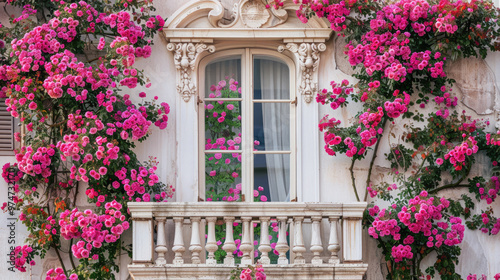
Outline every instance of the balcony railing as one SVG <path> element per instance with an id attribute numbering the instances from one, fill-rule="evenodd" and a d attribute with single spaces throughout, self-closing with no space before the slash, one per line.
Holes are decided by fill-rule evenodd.
<path id="1" fill-rule="evenodd" d="M 234 221 L 242 224 L 240 250 L 242 255 L 240 260 L 242 267 L 257 262 L 263 264 L 269 279 L 362 279 L 367 267 L 362 261 L 362 231 L 361 218 L 367 203 L 281 203 L 265 202 L 261 203 L 193 202 L 186 203 L 128 203 L 133 221 L 133 262 L 128 269 L 134 279 L 228 279 L 230 272 L 235 266 L 235 258 L 233 254 L 237 247 L 234 237 Z M 269 240 L 269 227 L 271 223 L 279 226 L 275 248 L 277 256 L 277 264 L 271 264 L 270 254 L 273 250 Z M 225 224 L 225 233 L 222 248 L 227 254 L 222 263 L 218 263 L 215 254 L 219 248 L 216 238 L 216 228 L 222 229 Z M 254 234 L 254 225 L 260 225 L 260 233 Z M 189 242 L 183 241 L 190 236 Z"/>

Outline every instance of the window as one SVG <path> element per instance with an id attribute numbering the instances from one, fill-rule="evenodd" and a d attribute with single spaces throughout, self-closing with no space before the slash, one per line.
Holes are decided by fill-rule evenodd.
<path id="1" fill-rule="evenodd" d="M 248 49 L 234 50 L 207 56 L 200 62 L 200 69 L 205 71 L 200 74 L 200 85 L 199 116 L 200 154 L 199 167 L 200 197 L 208 201 L 295 201 L 296 194 L 295 115 L 296 100 L 294 86 L 294 64 L 289 58 L 271 51 Z"/>
<path id="2" fill-rule="evenodd" d="M 7 110 L 7 106 L 5 103 L 5 98 L 0 98 L 0 155 L 13 155 L 13 151 L 16 147 L 15 148 L 14 134 L 15 130 L 14 119 L 11 115 Z"/>

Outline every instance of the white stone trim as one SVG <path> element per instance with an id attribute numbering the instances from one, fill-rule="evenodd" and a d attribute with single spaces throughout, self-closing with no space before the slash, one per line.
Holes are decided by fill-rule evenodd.
<path id="1" fill-rule="evenodd" d="M 189 42 L 187 43 L 169 43 L 167 46 L 167 50 L 174 52 L 174 61 L 177 71 L 177 90 L 185 102 L 188 102 L 192 95 L 196 94 L 197 87 L 194 82 L 193 75 L 196 68 L 197 60 L 199 54 L 205 51 L 213 53 L 216 48 L 212 45 L 208 45 L 201 43 L 193 43 Z"/>
<path id="2" fill-rule="evenodd" d="M 314 94 L 316 94 L 318 90 L 318 68 L 320 60 L 320 52 L 326 51 L 326 45 L 323 43 L 301 43 L 300 45 L 296 43 L 288 43 L 288 44 L 279 46 L 277 51 L 281 52 L 288 50 L 296 56 L 299 63 L 300 71 L 299 93 L 303 96 L 307 104 L 314 100 Z"/>
<path id="3" fill-rule="evenodd" d="M 279 266 L 263 265 L 267 279 L 284 280 L 294 279 L 295 280 L 362 280 L 368 266 L 367 264 L 339 264 L 332 266 L 327 264 L 319 265 L 312 265 L 308 264 L 304 265 L 295 265 Z M 181 267 L 172 265 L 158 266 L 152 266 L 140 264 L 132 264 L 127 267 L 134 280 L 190 280 L 194 279 L 215 280 L 227 280 L 234 267 L 229 267 L 220 265 L 215 267 L 204 265 L 185 265 Z"/>
<path id="4" fill-rule="evenodd" d="M 308 217 L 317 216 L 321 216 L 351 218 L 361 218 L 367 202 L 339 203 L 312 203 L 266 202 L 248 202 L 250 203 L 236 202 L 231 203 L 223 202 L 200 202 L 196 203 L 184 202 L 129 202 L 128 207 L 132 215 L 132 219 L 136 219 L 156 217 L 190 217 L 213 216 L 250 216 L 255 217 L 268 216 L 272 217 L 285 216 L 291 217 L 298 216 L 304 216 Z"/>

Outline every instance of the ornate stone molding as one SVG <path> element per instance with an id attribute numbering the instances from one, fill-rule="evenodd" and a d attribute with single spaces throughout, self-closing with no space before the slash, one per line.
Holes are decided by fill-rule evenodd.
<path id="1" fill-rule="evenodd" d="M 252 28 L 258 28 L 262 27 L 266 23 L 267 23 L 270 17 L 270 13 L 267 10 L 264 4 L 256 1 L 246 1 L 241 7 L 241 17 L 243 22 L 247 27 Z"/>
<path id="2" fill-rule="evenodd" d="M 224 8 L 218 0 L 191 0 L 170 16 L 166 23 L 164 34 L 169 41 L 178 39 L 201 40 L 209 38 L 213 40 L 220 39 L 241 40 L 251 38 L 267 40 L 273 38 L 280 39 L 287 43 L 297 39 L 307 38 L 311 42 L 322 42 L 320 40 L 327 40 L 333 32 L 324 20 L 314 17 L 310 19 L 306 26 L 293 16 L 296 6 L 292 4 L 286 4 L 279 9 L 265 9 L 266 0 L 239 0 L 234 3 L 231 13 L 224 18 Z"/>
<path id="3" fill-rule="evenodd" d="M 318 91 L 317 84 L 318 78 L 318 74 L 317 72 L 320 60 L 320 52 L 326 51 L 326 45 L 323 43 L 303 43 L 299 44 L 293 43 L 289 43 L 286 45 L 282 45 L 278 47 L 278 51 L 281 52 L 288 50 L 295 55 L 299 64 L 298 70 L 300 71 L 299 92 L 303 96 L 306 103 L 310 103 L 313 99 L 314 94 Z"/>
<path id="4" fill-rule="evenodd" d="M 196 67 L 197 59 L 200 53 L 207 51 L 213 53 L 216 48 L 212 45 L 208 45 L 201 43 L 194 44 L 194 43 L 189 42 L 187 43 L 170 43 L 166 46 L 168 50 L 174 52 L 174 60 L 177 71 L 177 90 L 185 102 L 189 101 L 192 95 L 196 94 L 197 88 L 193 78 L 193 74 Z"/>

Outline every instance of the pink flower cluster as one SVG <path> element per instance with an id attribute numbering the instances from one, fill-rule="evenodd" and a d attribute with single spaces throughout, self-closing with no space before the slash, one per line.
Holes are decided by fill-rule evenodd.
<path id="1" fill-rule="evenodd" d="M 491 211 L 489 210 L 487 211 L 482 213 L 480 217 L 481 221 L 483 225 L 480 229 L 483 233 L 488 233 L 492 235 L 497 235 L 500 231 L 500 219 L 497 218 L 493 216 Z"/>
<path id="2" fill-rule="evenodd" d="M 327 89 L 323 89 L 316 97 L 316 101 L 324 105 L 327 99 L 329 104 L 330 102 L 330 107 L 335 110 L 346 102 L 347 96 L 353 92 L 353 87 L 348 87 L 349 82 L 347 80 L 343 80 L 339 85 L 333 81 L 331 83 L 332 88 L 332 92 L 328 92 Z"/>
<path id="3" fill-rule="evenodd" d="M 449 223 L 445 222 L 438 222 L 436 228 L 433 222 L 436 221 L 441 220 L 443 217 L 442 211 L 450 206 L 449 200 L 442 198 L 436 202 L 434 197 L 428 197 L 427 191 L 422 191 L 422 193 L 414 198 L 409 200 L 409 206 L 403 206 L 402 210 L 397 214 L 399 219 L 404 225 L 408 227 L 410 231 L 416 234 L 421 233 L 428 238 L 427 245 L 429 248 L 435 246 L 439 248 L 443 243 L 448 246 L 453 246 L 462 242 L 465 228 L 462 224 L 462 220 L 457 217 L 451 217 Z"/>
<path id="4" fill-rule="evenodd" d="M 399 262 L 403 260 L 403 258 L 411 259 L 413 258 L 413 254 L 411 250 L 411 246 L 407 245 L 400 245 L 392 247 L 392 249 L 391 254 L 394 259 L 395 262 Z"/>
<path id="5" fill-rule="evenodd" d="M 393 101 L 386 101 L 384 104 L 384 109 L 386 110 L 387 114 L 390 118 L 397 118 L 408 110 L 408 106 L 410 102 L 410 95 L 403 91 L 404 99 L 398 97 Z M 400 90 L 396 90 L 394 93 L 395 96 L 397 96 Z"/>
<path id="6" fill-rule="evenodd" d="M 399 235 L 400 228 L 397 224 L 397 220 L 394 219 L 382 220 L 378 217 L 376 217 L 372 224 L 372 226 L 368 229 L 368 233 L 374 238 L 377 239 L 380 235 L 380 237 L 387 236 L 393 236 L 394 240 L 399 240 L 400 238 L 400 233 Z M 386 209 L 382 209 L 381 213 L 379 215 L 382 219 L 384 217 L 384 213 L 382 213 Z"/>
<path id="7" fill-rule="evenodd" d="M 105 214 L 101 215 L 96 214 L 88 209 L 83 212 L 78 211 L 78 209 L 68 210 L 64 211 L 60 216 L 59 224 L 61 228 L 61 236 L 67 240 L 77 238 L 83 238 L 71 247 L 73 254 L 76 258 L 89 258 L 92 248 L 100 248 L 103 242 L 110 243 L 116 242 L 124 231 L 129 228 L 129 223 L 125 221 L 126 217 L 121 213 L 122 205 L 115 201 L 105 203 Z"/>
<path id="8" fill-rule="evenodd" d="M 14 262 L 15 268 L 22 272 L 26 272 L 26 268 L 25 265 L 28 261 L 31 266 L 35 265 L 35 263 L 32 259 L 30 262 L 31 256 L 30 258 L 30 254 L 33 250 L 33 248 L 27 245 L 22 245 L 24 246 L 18 246 L 14 248 L 14 255 L 15 257 Z"/>
<path id="9" fill-rule="evenodd" d="M 261 265 L 257 265 L 255 268 L 255 278 L 252 277 L 252 269 L 248 268 L 241 271 L 240 278 L 242 280 L 265 280 L 266 278 L 266 274 L 264 273 L 264 269 Z"/>
<path id="10" fill-rule="evenodd" d="M 40 175 L 45 178 L 49 177 L 53 173 L 49 167 L 52 161 L 51 157 L 55 155 L 55 145 L 51 145 L 47 147 L 41 147 L 37 148 L 36 153 L 31 146 L 22 147 L 20 151 L 16 155 L 16 159 L 18 163 L 18 167 L 21 172 L 28 174 L 33 176 Z"/>
<path id="11" fill-rule="evenodd" d="M 492 176 L 489 182 L 485 186 L 479 183 L 476 184 L 477 189 L 478 187 L 478 192 L 480 196 L 480 199 L 486 200 L 487 204 L 491 204 L 498 196 L 500 192 L 500 181 L 498 177 L 496 176 Z"/>
<path id="12" fill-rule="evenodd" d="M 31 5 L 27 5 L 23 6 L 23 8 L 22 15 L 17 18 L 13 19 L 12 23 L 16 23 L 28 18 L 32 15 L 36 14 L 37 12 L 36 10 L 31 7 Z"/>
<path id="13" fill-rule="evenodd" d="M 381 121 L 384 114 L 382 107 L 378 107 L 376 112 L 372 112 L 369 108 L 359 116 L 359 123 L 364 126 L 358 126 L 356 132 L 361 138 L 361 142 L 364 147 L 369 147 L 373 145 L 377 142 L 377 137 L 376 139 L 377 133 L 381 135 L 383 131 L 382 128 L 376 129 Z"/>
<path id="14" fill-rule="evenodd" d="M 500 146 L 500 130 L 494 135 L 493 135 L 489 133 L 486 134 L 486 137 L 487 145 L 496 146 Z"/>
<path id="15" fill-rule="evenodd" d="M 128 170 L 124 167 L 119 170 L 115 171 L 115 176 L 118 177 L 119 181 L 113 181 L 112 186 L 116 189 L 122 185 L 124 189 L 129 197 L 131 201 L 136 194 L 143 195 L 146 190 L 146 186 L 152 186 L 159 182 L 159 177 L 155 174 L 156 166 L 154 166 L 148 169 L 142 166 L 137 169 Z M 142 200 L 138 196 L 135 200 L 138 202 Z"/>
<path id="16" fill-rule="evenodd" d="M 313 12 L 319 17 L 324 17 L 329 21 L 331 25 L 331 29 L 338 32 L 343 30 L 347 28 L 346 24 L 346 18 L 351 12 L 352 5 L 357 1 L 342 1 L 330 3 L 326 1 L 294 0 L 295 5 L 296 4 L 300 3 L 300 7 L 297 9 L 296 13 L 299 18 L 302 22 L 306 23 L 311 16 Z M 276 9 L 281 4 L 274 4 Z M 283 1 L 281 1 L 274 1 L 279 3 Z"/>
<path id="17" fill-rule="evenodd" d="M 369 215 L 374 218 L 372 223 L 367 232 L 374 238 L 389 236 L 400 244 L 392 246 L 392 256 L 396 262 L 400 262 L 405 258 L 410 259 L 414 257 L 411 251 L 411 246 L 415 241 L 415 235 L 421 234 L 427 238 L 426 246 L 430 248 L 434 246 L 438 248 L 443 245 L 454 246 L 462 242 L 465 228 L 460 218 L 456 217 L 450 217 L 448 221 L 443 221 L 443 211 L 449 207 L 450 202 L 443 198 L 437 200 L 433 197 L 429 197 L 427 191 L 422 191 L 419 195 L 409 200 L 407 206 L 403 206 L 400 211 L 395 214 L 392 210 L 398 209 L 396 204 L 391 205 L 391 210 L 381 209 L 376 205 L 368 210 Z M 407 227 L 413 235 L 408 235 L 402 240 L 400 223 Z"/>
<path id="18" fill-rule="evenodd" d="M 2 170 L 2 177 L 8 184 L 12 184 L 18 181 L 22 178 L 23 174 L 21 171 L 16 172 L 12 172 L 9 170 L 11 167 L 10 163 L 7 163 L 3 165 Z M 17 163 L 13 165 L 17 167 Z"/>
<path id="19" fill-rule="evenodd" d="M 483 274 L 482 274 L 480 278 L 479 277 L 478 279 L 476 274 L 471 274 L 473 275 L 468 275 L 466 280 L 487 280 L 487 276 Z M 495 275 L 495 280 L 498 278 Z"/>
<path id="20" fill-rule="evenodd" d="M 437 18 L 436 21 L 435 26 L 438 30 L 440 32 L 453 34 L 454 32 L 458 30 L 458 26 L 456 25 L 455 18 L 452 14 L 447 14 L 445 15 Z"/>
<path id="21" fill-rule="evenodd" d="M 66 275 L 65 276 L 64 271 L 62 268 L 58 267 L 54 269 L 50 269 L 47 271 L 45 280 L 64 280 L 68 279 Z M 77 274 L 74 274 L 74 273 L 70 275 L 69 280 L 78 280 L 78 278 Z"/>
<path id="22" fill-rule="evenodd" d="M 461 170 L 466 162 L 467 156 L 470 156 L 476 153 L 479 149 L 477 145 L 477 142 L 473 136 L 469 136 L 468 138 L 463 141 L 460 145 L 456 146 L 444 156 L 444 160 L 449 160 L 452 165 L 454 166 L 455 170 Z"/>

